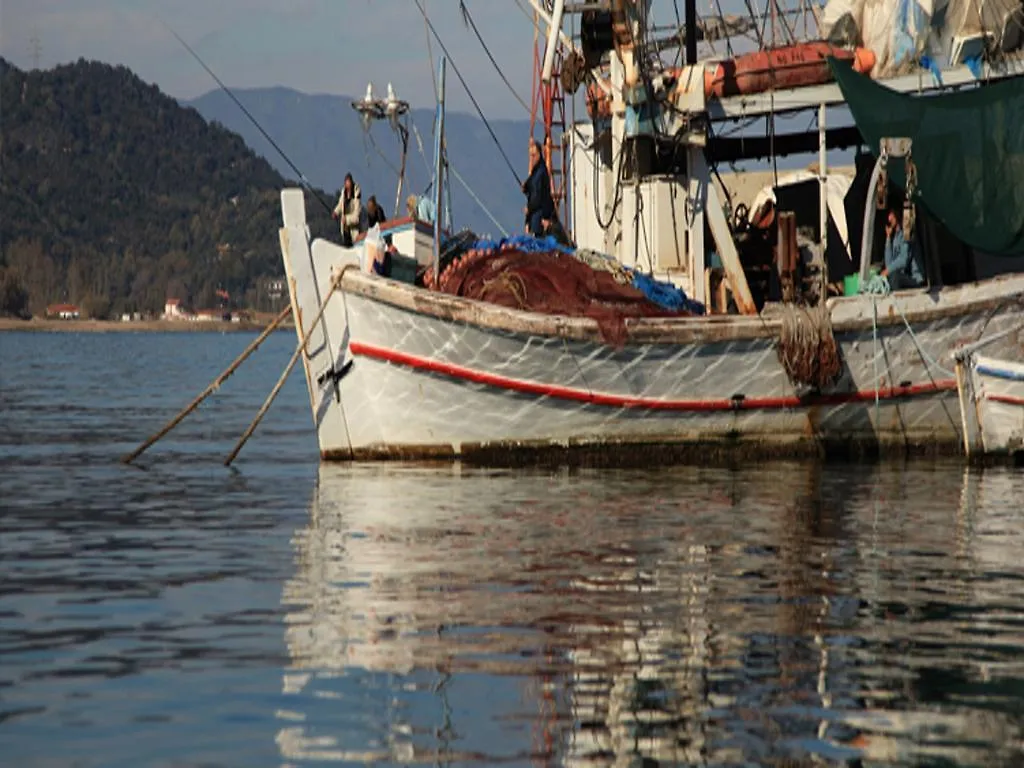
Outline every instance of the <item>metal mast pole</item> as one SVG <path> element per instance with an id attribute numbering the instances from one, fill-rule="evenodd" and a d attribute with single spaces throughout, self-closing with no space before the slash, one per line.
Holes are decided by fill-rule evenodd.
<path id="1" fill-rule="evenodd" d="M 435 287 L 439 277 L 439 269 L 441 234 L 441 215 L 443 198 L 442 193 L 442 178 L 444 166 L 443 154 L 444 150 L 445 84 L 446 60 L 443 56 L 439 58 L 438 81 L 438 105 L 435 141 L 435 170 L 434 193 L 435 199 L 434 226 L 433 271 Z"/>
<path id="2" fill-rule="evenodd" d="M 684 12 L 685 14 L 685 38 L 686 60 L 686 65 L 693 65 L 697 63 L 697 40 L 696 31 L 697 21 L 696 0 L 685 0 Z"/>

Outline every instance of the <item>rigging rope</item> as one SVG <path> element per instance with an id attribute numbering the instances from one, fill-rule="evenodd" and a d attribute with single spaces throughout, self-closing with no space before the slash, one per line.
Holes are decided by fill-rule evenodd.
<path id="1" fill-rule="evenodd" d="M 397 175 L 401 175 L 399 169 L 390 161 L 388 159 L 374 139 L 370 130 L 364 131 L 364 149 L 368 138 L 369 143 L 387 166 L 391 170 Z M 369 168 L 369 152 L 366 153 L 367 165 Z"/>
<path id="2" fill-rule="evenodd" d="M 490 61 L 501 78 L 517 101 L 519 102 L 527 113 L 530 113 L 530 108 L 516 91 L 495 60 L 477 28 L 469 12 L 464 0 L 460 0 L 460 9 L 464 20 L 472 29 Z"/>
<path id="3" fill-rule="evenodd" d="M 242 111 L 296 174 L 305 187 L 323 206 L 329 212 L 333 212 L 332 206 L 327 203 L 302 172 L 292 161 L 237 97 L 199 56 L 172 27 L 163 20 L 159 19 L 163 25 L 195 59 Z"/>
<path id="4" fill-rule="evenodd" d="M 449 162 L 448 169 L 463 186 L 480 208 L 495 225 L 501 233 L 504 238 L 509 236 L 508 232 L 488 209 L 475 193 L 470 186 Z"/>
<path id="5" fill-rule="evenodd" d="M 428 175 L 432 175 L 433 170 L 426 156 L 422 139 L 415 122 L 412 122 L 413 131 L 418 147 L 419 152 L 424 164 L 424 166 Z"/>
<path id="6" fill-rule="evenodd" d="M 430 21 L 421 0 L 414 0 L 424 19 L 430 31 L 447 58 L 480 118 L 484 124 L 503 159 L 516 180 L 517 184 L 521 185 L 522 181 L 502 147 L 489 123 L 446 47 Z"/>
<path id="7" fill-rule="evenodd" d="M 429 29 L 425 22 L 424 27 L 428 57 L 430 67 L 435 103 L 438 101 L 438 91 L 437 78 L 432 53 Z M 426 23 L 426 16 L 424 13 L 424 20 Z"/>

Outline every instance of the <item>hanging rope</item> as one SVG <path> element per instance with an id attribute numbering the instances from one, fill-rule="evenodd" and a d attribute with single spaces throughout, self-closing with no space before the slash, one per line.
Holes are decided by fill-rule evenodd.
<path id="1" fill-rule="evenodd" d="M 364 150 L 366 149 L 367 141 L 384 163 L 391 170 L 397 175 L 401 175 L 400 171 L 387 157 L 376 142 L 370 131 L 364 132 Z M 369 152 L 365 152 L 368 167 L 370 166 L 369 157 Z"/>
<path id="2" fill-rule="evenodd" d="M 488 58 L 501 78 L 517 101 L 519 102 L 527 113 L 531 111 L 529 106 L 518 94 L 497 63 L 483 39 L 474 22 L 464 1 L 460 0 L 460 8 L 464 22 L 470 26 L 484 50 Z"/>
<path id="3" fill-rule="evenodd" d="M 491 220 L 501 233 L 504 238 L 509 236 L 508 232 L 488 209 L 475 193 L 469 185 L 449 162 L 448 169 L 463 186 L 471 197 L 477 204 L 487 217 Z"/>
<path id="4" fill-rule="evenodd" d="M 877 311 L 877 300 L 873 296 L 872 301 L 872 353 L 874 380 L 874 417 L 876 431 L 880 424 L 879 409 L 879 390 L 880 376 L 878 372 L 878 334 Z"/>
<path id="5" fill-rule="evenodd" d="M 315 197 L 328 212 L 333 212 L 333 208 L 321 195 L 301 171 L 237 97 L 199 56 L 193 48 L 172 28 L 165 22 L 157 17 L 161 23 L 178 41 L 214 80 L 218 85 L 230 98 L 297 175 L 304 188 Z"/>
<path id="6" fill-rule="evenodd" d="M 842 373 L 842 364 L 839 348 L 832 329 L 829 308 L 822 302 L 815 307 L 808 309 L 791 305 L 784 305 L 778 349 L 779 359 L 793 384 L 808 386 L 820 390 L 836 382 Z"/>
<path id="7" fill-rule="evenodd" d="M 424 147 L 421 136 L 414 122 L 412 123 L 413 133 L 417 143 L 419 153 L 421 157 L 428 175 L 432 174 L 433 170 L 429 161 L 426 156 Z"/>
<path id="8" fill-rule="evenodd" d="M 510 171 L 516 180 L 517 184 L 521 186 L 522 181 L 503 149 L 495 134 L 446 47 L 430 21 L 423 6 L 421 0 L 414 0 L 424 19 L 430 31 L 447 58 L 481 120 L 485 126 Z"/>
<path id="9" fill-rule="evenodd" d="M 424 11 L 425 30 L 426 44 L 431 75 L 435 102 L 436 103 L 438 99 L 438 89 L 436 73 L 432 53 L 429 28 L 426 23 L 426 15 Z"/>

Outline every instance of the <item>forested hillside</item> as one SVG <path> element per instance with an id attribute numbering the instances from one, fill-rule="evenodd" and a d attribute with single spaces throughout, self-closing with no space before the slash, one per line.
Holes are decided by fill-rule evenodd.
<path id="1" fill-rule="evenodd" d="M 64 301 L 77 303 L 95 317 L 123 311 L 159 311 L 170 295 L 199 307 L 214 306 L 217 289 L 229 292 L 234 305 L 253 305 L 258 278 L 282 274 L 278 246 L 280 174 L 247 147 L 242 138 L 146 84 L 127 69 L 84 60 L 47 71 L 22 72 L 0 58 L 0 168 L 0 312 L 17 313 L 20 296 L 39 315 L 48 303 Z M 312 219 L 322 234 L 330 231 L 330 219 L 322 209 Z"/>

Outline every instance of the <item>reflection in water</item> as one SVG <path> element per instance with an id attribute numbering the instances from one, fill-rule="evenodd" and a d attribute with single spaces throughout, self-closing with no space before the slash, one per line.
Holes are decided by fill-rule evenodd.
<path id="1" fill-rule="evenodd" d="M 646 474 L 597 472 L 525 473 L 446 468 L 322 466 L 308 527 L 296 536 L 296 575 L 285 586 L 286 641 L 291 661 L 284 678 L 285 708 L 279 712 L 278 746 L 286 760 L 505 761 L 621 766 L 646 761 L 692 765 L 917 764 L 939 759 L 965 764 L 1020 765 L 1024 679 L 1022 622 L 1024 527 L 1021 475 L 1000 470 L 978 473 L 953 466 L 851 467 L 780 464 L 738 472 L 684 468 Z"/>

